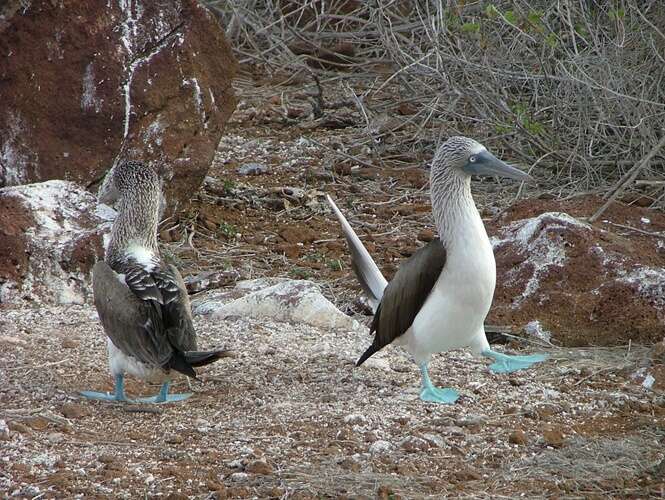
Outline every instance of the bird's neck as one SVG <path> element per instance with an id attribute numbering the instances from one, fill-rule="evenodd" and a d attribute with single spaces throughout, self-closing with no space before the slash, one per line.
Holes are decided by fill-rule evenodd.
<path id="1" fill-rule="evenodd" d="M 111 233 L 111 239 L 107 249 L 106 260 L 112 264 L 122 259 L 124 255 L 130 247 L 139 247 L 144 248 L 156 254 L 158 253 L 157 234 L 159 206 L 159 192 L 155 193 L 141 193 L 136 196 L 122 196 L 118 203 L 118 215 L 114 222 Z"/>
<path id="2" fill-rule="evenodd" d="M 469 239 L 474 240 L 479 238 L 487 239 L 487 235 L 482 221 L 471 194 L 470 177 L 462 177 L 448 169 L 442 172 L 433 173 L 431 177 L 431 196 L 433 215 L 440 239 L 448 251 L 453 251 L 458 247 L 462 248 L 469 243 Z"/>

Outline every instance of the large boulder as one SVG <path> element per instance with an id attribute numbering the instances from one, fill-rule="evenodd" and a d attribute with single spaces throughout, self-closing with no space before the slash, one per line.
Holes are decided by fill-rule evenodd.
<path id="1" fill-rule="evenodd" d="M 86 186 L 97 184 L 118 158 L 143 160 L 151 164 L 166 178 L 165 191 L 170 208 L 188 200 L 200 185 L 211 163 L 225 123 L 236 106 L 231 86 L 236 64 L 216 18 L 195 0 L 134 1 L 92 2 L 36 0 L 31 2 L 11 2 L 0 10 L 0 99 L 3 111 L 0 115 L 0 187 L 58 179 L 72 180 Z"/>
<path id="2" fill-rule="evenodd" d="M 91 269 L 95 262 L 103 258 L 105 237 L 109 232 L 115 212 L 104 205 L 98 205 L 94 196 L 73 182 L 54 180 L 47 182 L 0 189 L 0 304 L 22 299 L 31 301 L 63 304 L 82 303 L 91 296 Z"/>
<path id="3" fill-rule="evenodd" d="M 490 323 L 530 326 L 527 330 L 550 331 L 555 342 L 570 346 L 589 345 L 623 345 L 629 342 L 651 343 L 663 340 L 665 332 L 665 215 L 641 208 L 617 205 L 606 217 L 613 223 L 601 221 L 593 225 L 558 210 L 565 209 L 578 216 L 591 214 L 600 202 L 548 202 L 529 200 L 515 206 L 490 228 L 497 265 L 497 285 L 494 302 L 489 318 Z"/>

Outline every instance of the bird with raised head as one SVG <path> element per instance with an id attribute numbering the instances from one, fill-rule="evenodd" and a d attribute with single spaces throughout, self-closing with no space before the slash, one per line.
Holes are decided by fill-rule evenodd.
<path id="1" fill-rule="evenodd" d="M 106 335 L 110 370 L 115 382 L 115 390 L 113 394 L 89 391 L 81 392 L 86 398 L 129 402 L 124 389 L 124 374 L 128 373 L 142 379 L 163 384 L 157 396 L 133 400 L 137 402 L 157 403 L 178 401 L 188 398 L 192 394 L 169 394 L 169 385 L 175 372 L 196 379 L 195 368 L 209 364 L 229 355 L 227 350 L 198 351 L 188 295 L 182 278 L 176 267 L 165 262 L 160 255 L 157 239 L 161 194 L 161 184 L 158 174 L 150 167 L 138 161 L 126 161 L 112 167 L 99 190 L 99 202 L 115 205 L 118 213 L 113 225 L 104 261 L 97 262 L 93 269 L 93 288 L 94 302 Z"/>
<path id="2" fill-rule="evenodd" d="M 459 348 L 470 348 L 473 352 L 495 359 L 490 369 L 501 374 L 523 369 L 546 359 L 544 355 L 514 356 L 492 351 L 486 337 L 484 323 L 492 302 L 496 281 L 496 268 L 492 246 L 471 193 L 471 175 L 504 177 L 524 181 L 533 180 L 528 174 L 501 161 L 475 140 L 464 137 L 451 137 L 438 148 L 431 165 L 430 184 L 432 211 L 439 237 L 420 249 L 401 264 L 392 281 L 387 282 L 342 213 L 329 196 L 328 200 L 341 225 L 352 254 L 352 266 L 375 311 L 369 332 L 374 335 L 373 342 L 356 363 L 358 367 L 371 356 L 389 344 L 404 346 L 420 367 L 422 380 L 421 400 L 451 404 L 460 397 L 455 389 L 435 387 L 430 380 L 428 367 L 432 354 Z"/>

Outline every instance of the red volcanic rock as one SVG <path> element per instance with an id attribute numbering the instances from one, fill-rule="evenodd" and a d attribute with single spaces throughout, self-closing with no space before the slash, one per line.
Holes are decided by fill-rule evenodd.
<path id="1" fill-rule="evenodd" d="M 236 106 L 231 84 L 236 64 L 216 18 L 195 0 L 86 2 L 34 0 L 16 9 L 6 8 L 0 15 L 0 100 L 3 110 L 0 116 L 0 187 L 57 179 L 73 180 L 87 187 L 99 182 L 117 158 L 140 159 L 151 164 L 169 181 L 164 184 L 169 207 L 186 202 L 200 185 L 209 167 L 226 121 Z"/>
<path id="2" fill-rule="evenodd" d="M 109 232 L 114 212 L 104 205 L 98 205 L 94 196 L 72 182 L 54 180 L 41 183 L 0 189 L 0 304 L 21 299 L 54 303 L 82 303 L 91 295 L 90 284 L 90 273 L 95 261 L 103 258 L 103 236 Z"/>
<path id="3" fill-rule="evenodd" d="M 488 319 L 490 323 L 529 326 L 528 330 L 549 330 L 555 342 L 570 346 L 589 345 L 623 345 L 629 341 L 646 343 L 657 342 L 665 336 L 665 255 L 657 249 L 665 245 L 665 239 L 624 229 L 629 226 L 656 234 L 665 230 L 665 215 L 642 208 L 617 205 L 606 218 L 622 226 L 601 222 L 591 225 L 559 210 L 567 210 L 579 216 L 591 214 L 600 201 L 565 203 L 553 201 L 527 200 L 511 208 L 503 219 L 489 227 L 497 264 L 497 285 L 493 306 Z"/>

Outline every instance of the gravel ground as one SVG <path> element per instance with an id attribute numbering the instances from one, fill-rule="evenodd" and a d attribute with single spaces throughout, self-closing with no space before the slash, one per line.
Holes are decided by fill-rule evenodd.
<path id="1" fill-rule="evenodd" d="M 489 373 L 486 362 L 462 351 L 437 356 L 432 365 L 432 379 L 462 392 L 461 400 L 451 407 L 424 403 L 418 399 L 418 371 L 401 349 L 388 348 L 358 370 L 352 364 L 369 341 L 360 333 L 320 330 L 300 325 L 242 320 L 218 322 L 199 316 L 196 321 L 201 346 L 222 345 L 233 349 L 237 355 L 202 370 L 201 383 L 192 383 L 193 397 L 184 403 L 146 406 L 86 401 L 76 394 L 80 389 L 110 390 L 104 338 L 94 310 L 90 306 L 45 307 L 3 310 L 0 400 L 0 491 L 17 498 L 114 497 L 165 496 L 169 498 L 317 498 L 324 497 L 383 498 L 535 496 L 577 497 L 643 497 L 663 495 L 663 440 L 665 436 L 665 399 L 656 392 L 646 390 L 635 375 L 648 357 L 646 348 L 549 350 L 550 360 L 535 369 L 506 376 Z M 158 389 L 130 379 L 129 394 L 151 394 Z M 187 392 L 187 381 L 178 382 L 174 389 Z"/>

